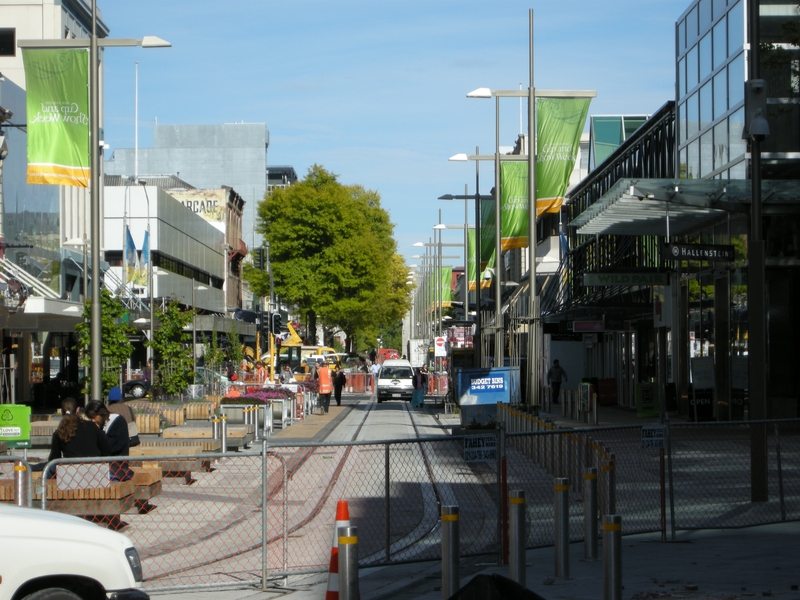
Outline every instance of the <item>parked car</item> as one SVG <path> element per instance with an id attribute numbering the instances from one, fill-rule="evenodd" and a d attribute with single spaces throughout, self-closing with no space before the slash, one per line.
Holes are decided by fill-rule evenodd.
<path id="1" fill-rule="evenodd" d="M 150 384 L 144 379 L 130 379 L 122 384 L 122 388 L 123 396 L 137 398 L 142 398 L 146 395 L 150 388 Z"/>
<path id="2" fill-rule="evenodd" d="M 387 359 L 382 364 L 378 377 L 376 387 L 377 400 L 379 404 L 384 400 L 396 399 L 411 400 L 413 393 L 413 370 L 409 361 L 401 359 Z"/>

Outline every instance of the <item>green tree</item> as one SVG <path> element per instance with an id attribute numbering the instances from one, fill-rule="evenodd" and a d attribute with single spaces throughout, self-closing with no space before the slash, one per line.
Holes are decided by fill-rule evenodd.
<path id="1" fill-rule="evenodd" d="M 205 366 L 210 369 L 215 370 L 221 366 L 225 358 L 224 350 L 219 345 L 217 331 L 212 329 L 210 343 L 208 344 L 204 344 L 204 356 Z"/>
<path id="2" fill-rule="evenodd" d="M 308 316 L 309 330 L 316 331 L 316 316 L 320 316 L 327 326 L 341 328 L 350 340 L 354 335 L 360 337 L 402 318 L 410 305 L 403 261 L 396 253 L 392 224 L 387 213 L 380 205 L 380 195 L 357 185 L 347 186 L 337 182 L 337 176 L 317 165 L 310 168 L 306 178 L 294 186 L 272 191 L 258 207 L 258 229 L 269 242 L 276 294 Z M 267 295 L 269 288 L 269 274 L 250 270 L 245 275 L 258 295 Z"/>
<path id="3" fill-rule="evenodd" d="M 157 308 L 155 312 L 159 323 L 159 328 L 154 331 L 153 339 L 150 344 L 154 352 L 154 388 L 168 396 L 174 397 L 180 395 L 193 381 L 193 360 L 191 352 L 191 334 L 184 330 L 192 322 L 193 310 L 184 311 L 176 300 L 170 300 L 163 310 Z"/>
<path id="4" fill-rule="evenodd" d="M 244 358 L 244 354 L 236 323 L 235 321 L 231 321 L 231 329 L 229 335 L 228 359 L 233 363 L 234 368 L 238 370 L 240 369 Z"/>
<path id="5" fill-rule="evenodd" d="M 128 324 L 129 314 L 120 301 L 116 298 L 112 297 L 109 291 L 103 288 L 100 295 L 102 322 L 101 330 L 102 342 L 102 348 L 101 352 L 103 364 L 102 373 L 102 386 L 104 399 L 111 387 L 119 384 L 121 366 L 126 363 L 133 350 L 129 337 L 136 330 Z M 77 347 L 81 357 L 81 363 L 85 368 L 85 372 L 91 373 L 91 330 L 89 322 L 91 311 L 92 299 L 87 299 L 84 308 L 84 322 L 76 326 L 78 337 Z M 87 376 L 84 382 L 83 393 L 89 393 L 91 386 L 91 377 Z"/>

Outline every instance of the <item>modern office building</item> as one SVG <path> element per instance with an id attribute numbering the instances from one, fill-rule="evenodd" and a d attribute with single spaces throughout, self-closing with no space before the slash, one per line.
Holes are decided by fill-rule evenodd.
<path id="1" fill-rule="evenodd" d="M 174 175 L 200 189 L 211 189 L 226 186 L 235 189 L 245 202 L 242 226 L 242 237 L 249 248 L 261 245 L 261 237 L 254 232 L 257 206 L 267 192 L 268 174 L 267 154 L 269 145 L 269 131 L 264 123 L 232 123 L 212 125 L 166 125 L 155 123 L 153 137 L 153 148 L 138 148 L 138 173 Z M 136 169 L 136 153 L 134 149 L 116 148 L 105 163 L 105 173 L 123 176 L 133 176 Z M 277 183 L 284 183 L 285 167 L 279 169 Z"/>

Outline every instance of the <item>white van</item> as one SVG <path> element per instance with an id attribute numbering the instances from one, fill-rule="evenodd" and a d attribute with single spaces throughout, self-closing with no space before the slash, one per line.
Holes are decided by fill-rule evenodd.
<path id="1" fill-rule="evenodd" d="M 378 377 L 376 388 L 377 401 L 380 403 L 384 400 L 397 399 L 411 400 L 413 393 L 413 368 L 408 360 L 398 359 L 388 359 L 383 362 Z"/>

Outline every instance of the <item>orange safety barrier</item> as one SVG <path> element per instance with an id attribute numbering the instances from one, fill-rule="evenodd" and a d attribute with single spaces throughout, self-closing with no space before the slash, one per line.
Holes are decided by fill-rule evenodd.
<path id="1" fill-rule="evenodd" d="M 370 376 L 366 373 L 346 373 L 346 382 L 345 391 L 353 393 L 365 393 L 367 390 L 367 378 Z"/>

